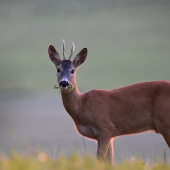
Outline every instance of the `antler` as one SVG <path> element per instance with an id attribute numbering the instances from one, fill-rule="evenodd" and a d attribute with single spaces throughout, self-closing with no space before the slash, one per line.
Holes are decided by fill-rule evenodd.
<path id="1" fill-rule="evenodd" d="M 73 41 L 71 52 L 70 57 L 69 55 L 69 59 L 70 61 L 71 57 L 73 54 L 75 47 L 75 41 Z"/>
<path id="2" fill-rule="evenodd" d="M 65 40 L 63 38 L 63 44 L 62 48 L 63 54 L 63 59 L 65 60 L 66 59 L 65 48 Z"/>

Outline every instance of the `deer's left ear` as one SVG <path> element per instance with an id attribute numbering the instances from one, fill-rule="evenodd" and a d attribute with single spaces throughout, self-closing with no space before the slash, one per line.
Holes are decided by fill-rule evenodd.
<path id="1" fill-rule="evenodd" d="M 86 59 L 88 51 L 87 48 L 83 48 L 76 56 L 73 61 L 75 67 L 76 66 L 77 67 L 84 63 Z"/>
<path id="2" fill-rule="evenodd" d="M 61 60 L 61 59 L 58 52 L 56 50 L 51 44 L 48 49 L 48 52 L 50 60 L 57 66 L 60 64 Z"/>

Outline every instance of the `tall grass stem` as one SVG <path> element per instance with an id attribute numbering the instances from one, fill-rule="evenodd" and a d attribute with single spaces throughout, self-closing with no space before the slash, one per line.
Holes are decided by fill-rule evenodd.
<path id="1" fill-rule="evenodd" d="M 85 151 L 85 155 L 87 159 L 87 155 L 85 142 L 84 138 L 83 136 L 83 140 Z"/>

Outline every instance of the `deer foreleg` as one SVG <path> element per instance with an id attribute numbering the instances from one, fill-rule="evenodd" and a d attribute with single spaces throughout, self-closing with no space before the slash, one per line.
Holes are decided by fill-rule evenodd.
<path id="1" fill-rule="evenodd" d="M 104 161 L 105 160 L 106 154 L 108 150 L 109 146 L 109 142 L 111 138 L 105 135 L 98 135 L 98 139 L 97 137 L 98 143 L 97 154 L 97 158 L 100 160 Z M 111 154 L 109 150 L 108 156 Z"/>
<path id="2" fill-rule="evenodd" d="M 114 154 L 113 145 L 113 138 L 111 139 L 110 140 L 107 152 L 105 158 L 104 162 L 105 160 L 105 162 L 109 162 L 113 164 L 113 158 Z"/>

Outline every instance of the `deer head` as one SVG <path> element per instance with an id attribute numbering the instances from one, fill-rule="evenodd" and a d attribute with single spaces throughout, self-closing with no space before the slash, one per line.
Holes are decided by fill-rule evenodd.
<path id="1" fill-rule="evenodd" d="M 71 58 L 73 54 L 75 46 L 75 42 L 73 42 L 72 49 L 71 48 L 71 53 L 68 59 L 66 59 L 65 50 L 65 42 L 63 39 L 63 44 L 62 48 L 63 52 L 63 60 L 61 59 L 59 54 L 56 50 L 52 45 L 49 46 L 48 51 L 49 56 L 50 60 L 54 63 L 57 71 L 57 81 L 61 89 L 67 89 L 70 85 L 71 83 L 72 85 L 75 79 L 76 72 L 79 66 L 85 62 L 87 55 L 88 51 L 87 48 L 83 48 L 76 56 L 72 61 Z"/>

